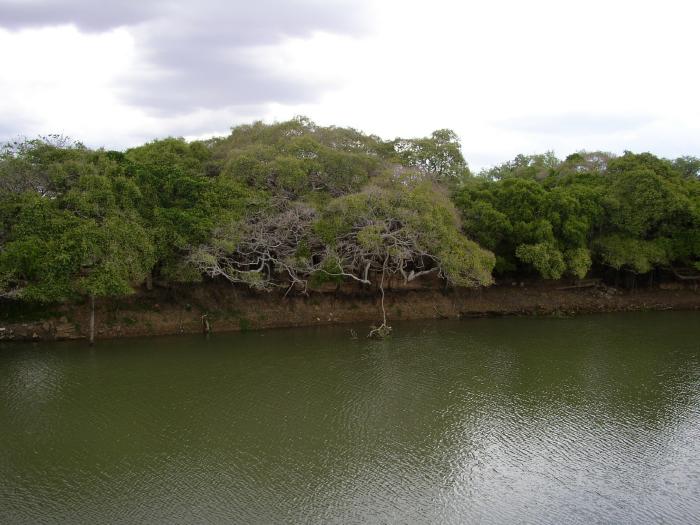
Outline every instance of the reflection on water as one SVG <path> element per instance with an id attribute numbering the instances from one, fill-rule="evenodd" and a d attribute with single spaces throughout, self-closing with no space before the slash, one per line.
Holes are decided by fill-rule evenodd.
<path id="1" fill-rule="evenodd" d="M 489 319 L 395 325 L 395 335 L 387 341 L 352 340 L 346 327 L 224 335 L 102 342 L 93 350 L 79 343 L 0 347 L 0 523 L 96 523 L 291 522 L 320 523 L 389 522 L 686 523 L 696 521 L 700 508 L 700 313 L 624 314 L 563 319 Z"/>

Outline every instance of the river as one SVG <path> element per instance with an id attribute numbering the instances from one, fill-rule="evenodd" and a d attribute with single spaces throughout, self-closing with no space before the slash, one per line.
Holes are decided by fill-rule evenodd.
<path id="1" fill-rule="evenodd" d="M 144 339 L 101 341 L 92 349 L 82 342 L 0 345 L 0 523 L 188 523 L 697 523 L 700 516 L 700 312 L 658 312 L 599 315 L 570 318 L 502 318 L 396 323 L 392 337 L 382 341 L 365 339 L 366 327 L 354 327 L 361 337 L 352 339 L 348 326 Z"/>

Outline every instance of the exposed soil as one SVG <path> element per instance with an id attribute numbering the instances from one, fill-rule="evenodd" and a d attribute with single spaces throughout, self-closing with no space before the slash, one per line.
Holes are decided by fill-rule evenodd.
<path id="1" fill-rule="evenodd" d="M 350 284 L 337 289 L 314 291 L 307 296 L 278 293 L 257 293 L 222 283 L 209 282 L 205 284 L 140 292 L 123 300 L 98 302 L 96 312 L 96 339 L 106 338 L 191 333 L 201 333 L 207 326 L 214 332 L 357 322 L 366 322 L 368 328 L 381 320 L 379 293 Z M 385 304 L 389 321 L 504 315 L 572 315 L 578 313 L 643 310 L 700 310 L 700 291 L 680 284 L 668 284 L 663 288 L 623 290 L 602 286 L 577 289 L 563 289 L 567 283 L 538 282 L 502 284 L 483 289 L 442 289 L 436 281 L 427 281 L 407 286 L 393 286 L 386 294 Z M 19 317 L 0 325 L 0 340 L 54 340 L 86 338 L 89 324 L 89 304 L 89 303 L 63 305 L 50 311 L 34 312 L 32 319 Z"/>

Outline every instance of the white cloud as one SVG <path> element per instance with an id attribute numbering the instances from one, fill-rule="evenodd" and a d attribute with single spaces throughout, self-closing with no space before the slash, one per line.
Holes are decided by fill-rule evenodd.
<path id="1" fill-rule="evenodd" d="M 188 96 L 189 111 L 149 113 L 124 96 L 123 83 L 140 66 L 142 74 L 154 72 L 139 47 L 138 28 L 125 27 L 86 34 L 69 27 L 0 32 L 0 47 L 13 50 L 12 59 L 0 73 L 0 87 L 6 95 L 0 103 L 0 113 L 33 129 L 17 129 L 17 133 L 64 131 L 88 142 L 122 146 L 166 134 L 197 136 L 215 132 L 225 133 L 230 125 L 257 118 L 280 119 L 303 113 L 323 124 L 348 125 L 384 136 L 423 135 L 437 128 L 452 127 L 462 138 L 466 157 L 476 167 L 508 159 L 516 154 L 554 150 L 562 156 L 579 149 L 649 150 L 662 155 L 700 154 L 700 110 L 695 91 L 700 75 L 694 65 L 697 46 L 694 25 L 700 12 L 694 1 L 609 1 L 567 2 L 543 0 L 474 2 L 385 0 L 373 3 L 365 15 L 370 31 L 365 33 L 318 29 L 275 39 L 263 39 L 240 50 L 239 58 L 267 73 L 269 94 L 255 103 L 255 79 L 232 76 L 230 89 L 248 92 L 247 99 L 216 89 L 216 105 L 191 103 L 205 97 L 208 68 L 198 70 L 198 82 L 181 85 L 189 93 L 161 93 L 166 83 L 159 80 L 147 98 Z M 312 95 L 308 98 L 278 94 L 274 87 L 307 86 Z M 265 32 L 264 17 L 256 17 L 257 31 Z M 198 41 L 197 53 L 207 53 L 206 42 Z M 196 65 L 196 53 L 186 60 Z M 167 54 L 170 63 L 178 56 Z M 229 29 L 236 39 L 235 26 Z"/>

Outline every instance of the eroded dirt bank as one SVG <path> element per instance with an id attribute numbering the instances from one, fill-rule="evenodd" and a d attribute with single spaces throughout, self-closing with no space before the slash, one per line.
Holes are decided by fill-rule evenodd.
<path id="1" fill-rule="evenodd" d="M 312 293 L 308 296 L 285 296 L 275 293 L 257 293 L 219 283 L 208 283 L 203 285 L 144 291 L 123 300 L 98 302 L 96 310 L 96 338 L 201 333 L 207 322 L 212 332 L 355 322 L 375 323 L 381 319 L 379 296 L 374 290 L 362 290 L 351 286 L 338 290 Z M 564 289 L 565 283 L 508 283 L 477 290 L 463 289 L 443 290 L 430 283 L 387 291 L 385 303 L 389 321 L 500 315 L 568 315 L 580 313 L 637 310 L 700 310 L 700 291 L 678 286 L 673 289 L 641 289 L 629 291 L 603 287 L 578 289 Z M 31 317 L 19 315 L 9 322 L 0 322 L 0 340 L 53 340 L 87 338 L 89 322 L 89 303 L 64 305 Z"/>

